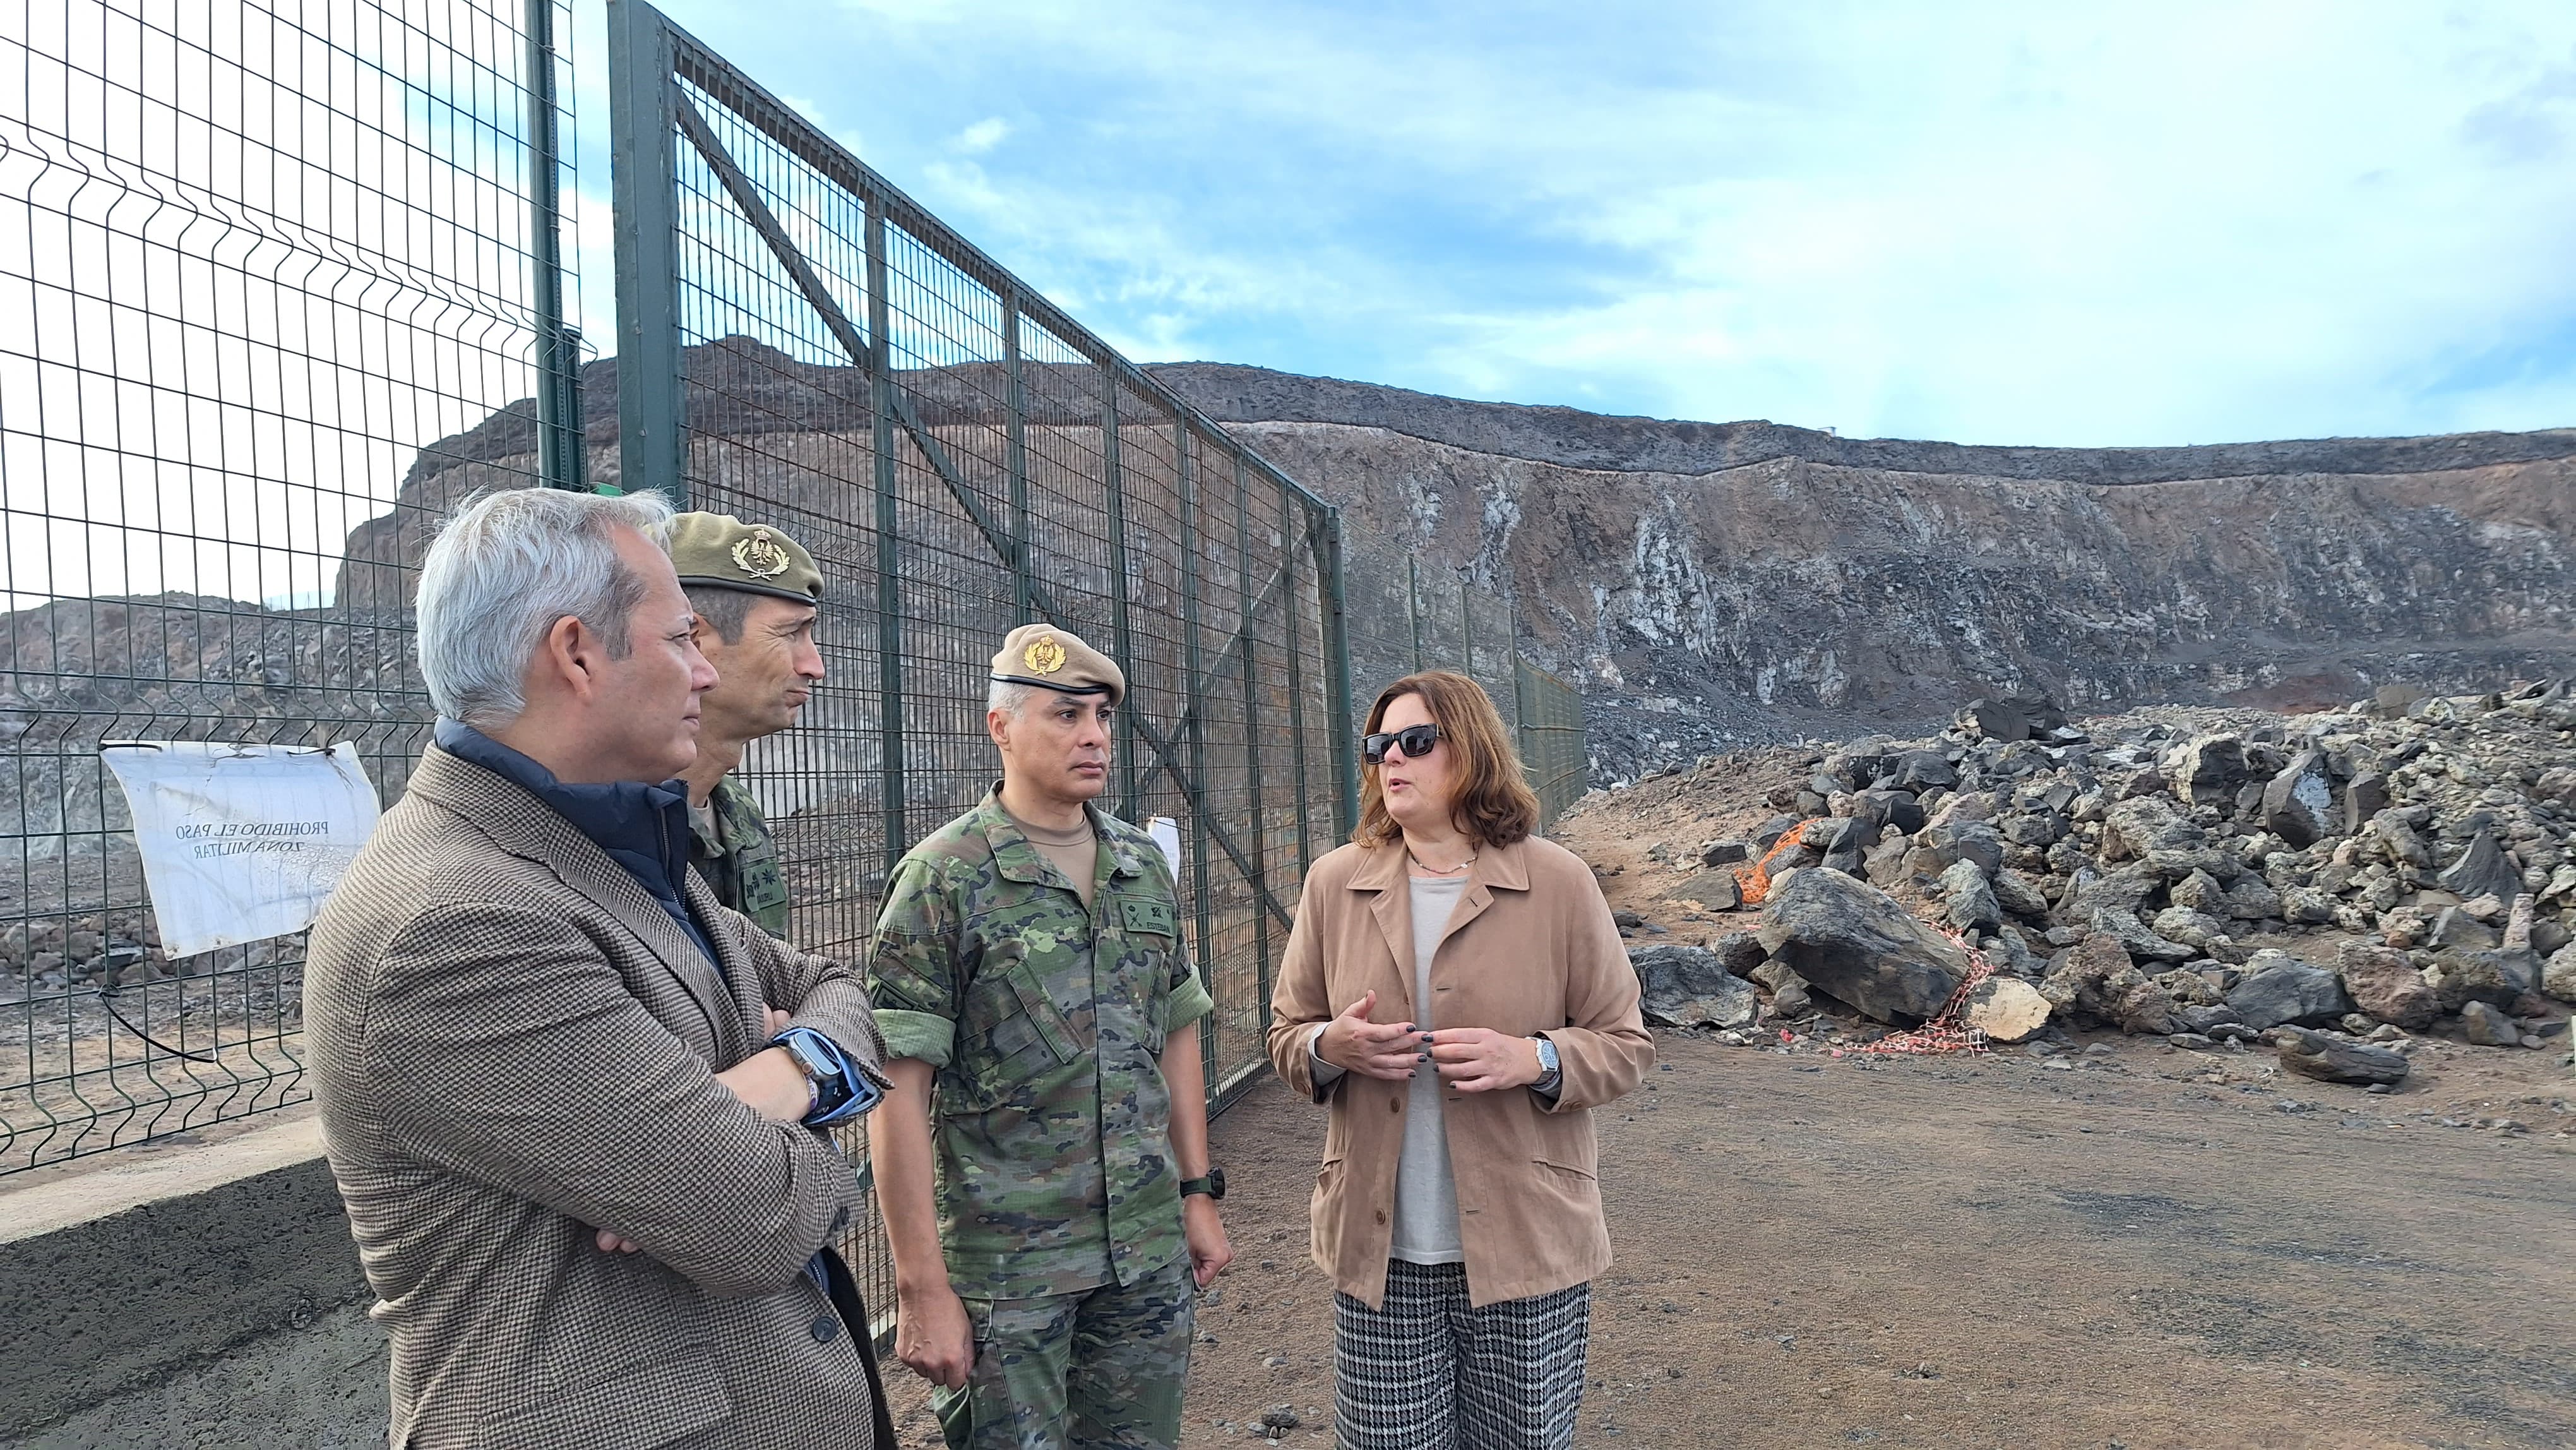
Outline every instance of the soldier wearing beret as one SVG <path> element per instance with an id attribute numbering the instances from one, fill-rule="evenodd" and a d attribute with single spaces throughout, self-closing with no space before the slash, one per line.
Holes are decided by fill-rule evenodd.
<path id="1" fill-rule="evenodd" d="M 1002 780 L 982 802 L 912 848 L 896 869 L 871 949 L 869 981 L 895 1090 L 869 1121 L 872 1160 L 898 1280 L 897 1357 L 935 1384 L 933 1399 L 950 1446 L 1009 1450 L 1176 1445 L 1191 1336 L 1193 1298 L 1233 1257 L 1215 1207 L 1224 1179 L 1209 1163 L 1198 1021 L 1214 1007 L 1188 955 L 1171 867 L 1149 835 L 1094 805 L 1109 781 L 1113 715 L 1127 687 L 1119 666 L 1064 629 L 1038 623 L 1013 631 L 992 663 L 987 727 L 1001 757 Z"/>
<path id="2" fill-rule="evenodd" d="M 697 620 L 695 642 L 718 673 L 718 684 L 703 696 L 698 755 L 686 774 L 692 830 L 691 862 L 724 904 L 745 914 L 775 937 L 788 934 L 788 894 L 773 837 L 749 791 L 731 777 L 750 742 L 790 728 L 824 670 L 814 633 L 822 584 L 809 552 L 781 531 L 721 514 L 698 512 L 677 515 L 669 536 L 668 550 Z"/>

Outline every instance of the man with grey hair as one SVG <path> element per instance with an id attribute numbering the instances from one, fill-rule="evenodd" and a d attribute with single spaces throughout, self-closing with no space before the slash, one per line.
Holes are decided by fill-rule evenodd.
<path id="1" fill-rule="evenodd" d="M 440 716 L 433 741 L 314 928 L 305 982 L 306 1044 L 329 1157 L 391 1347 L 391 1446 L 893 1446 L 887 1413 L 856 1340 L 868 1330 L 846 1270 L 828 1248 L 860 1202 L 853 1171 L 820 1129 L 866 1111 L 882 1089 L 882 1045 L 861 985 L 840 963 L 794 951 L 718 901 L 687 869 L 688 817 L 677 777 L 695 758 L 701 699 L 716 677 L 692 640 L 693 614 L 660 542 L 671 513 L 660 499 L 517 489 L 470 502 L 442 530 L 423 563 L 416 611 L 421 672 Z"/>

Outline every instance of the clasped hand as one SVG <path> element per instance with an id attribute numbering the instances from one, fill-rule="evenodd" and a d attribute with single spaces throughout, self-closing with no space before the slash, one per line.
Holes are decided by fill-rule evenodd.
<path id="1" fill-rule="evenodd" d="M 1410 1022 L 1382 1025 L 1367 1020 L 1377 995 L 1372 990 L 1333 1019 L 1315 1041 L 1315 1053 L 1325 1061 L 1348 1072 L 1391 1081 L 1409 1080 L 1424 1063 L 1435 1066 L 1442 1079 L 1462 1092 L 1482 1092 L 1528 1085 L 1536 1081 L 1542 1072 L 1532 1041 L 1479 1027 L 1444 1028 L 1424 1033 Z"/>

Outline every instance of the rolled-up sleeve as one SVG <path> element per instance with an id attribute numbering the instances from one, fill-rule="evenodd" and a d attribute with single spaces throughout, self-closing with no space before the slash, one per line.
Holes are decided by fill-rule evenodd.
<path id="1" fill-rule="evenodd" d="M 1174 953 L 1174 965 L 1164 1005 L 1162 1028 L 1166 1036 L 1212 1013 L 1214 1009 L 1213 999 L 1203 982 L 1185 945 Z"/>
<path id="2" fill-rule="evenodd" d="M 940 875 L 930 862 L 908 858 L 898 868 L 868 952 L 867 991 L 889 1059 L 912 1058 L 942 1069 L 952 1061 L 957 1017 L 958 917 Z"/>

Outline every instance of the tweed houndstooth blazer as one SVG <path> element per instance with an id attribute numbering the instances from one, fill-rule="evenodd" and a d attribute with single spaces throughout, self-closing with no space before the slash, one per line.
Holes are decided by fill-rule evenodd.
<path id="1" fill-rule="evenodd" d="M 812 1130 L 764 1122 L 711 1076 L 759 1048 L 765 1002 L 830 1036 L 873 1077 L 884 1051 L 859 980 L 839 963 L 792 950 L 722 906 L 692 873 L 688 899 L 724 960 L 723 977 L 637 881 L 559 814 L 515 783 L 432 746 L 312 931 L 304 994 L 308 1052 L 330 1160 L 391 1347 L 392 1450 L 579 1446 L 869 1450 L 873 1404 L 849 1331 L 801 1269 L 846 1224 L 859 1196 L 851 1164 Z M 636 1254 L 603 1253 L 593 1241 L 602 1226 L 642 1245 Z"/>

